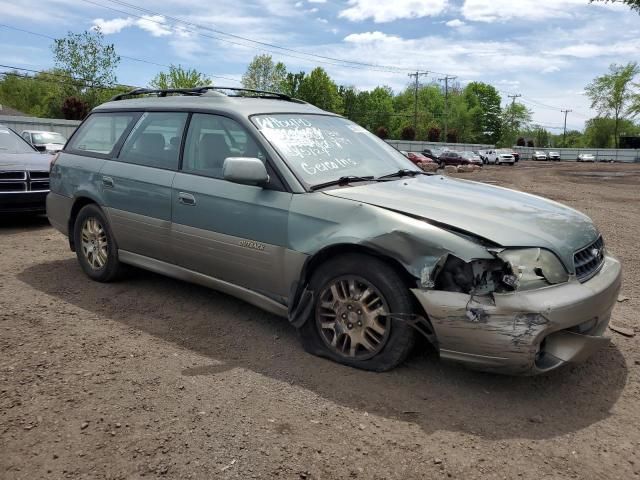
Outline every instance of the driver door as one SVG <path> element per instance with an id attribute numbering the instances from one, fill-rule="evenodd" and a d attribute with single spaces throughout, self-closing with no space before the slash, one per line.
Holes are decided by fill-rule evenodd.
<path id="1" fill-rule="evenodd" d="M 287 242 L 287 223 L 292 194 L 285 191 L 272 173 L 270 185 L 263 187 L 233 183 L 222 179 L 222 167 L 227 157 L 256 157 L 266 162 L 266 155 L 246 129 L 233 119 L 218 115 L 193 113 L 185 143 L 181 169 L 174 178 L 172 192 L 172 245 L 177 264 L 191 270 L 263 293 L 284 297 L 288 294 L 283 279 L 284 258 Z"/>

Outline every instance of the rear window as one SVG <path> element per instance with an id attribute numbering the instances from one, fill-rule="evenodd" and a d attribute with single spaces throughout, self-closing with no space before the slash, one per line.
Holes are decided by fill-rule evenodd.
<path id="1" fill-rule="evenodd" d="M 122 112 L 120 113 L 94 113 L 79 127 L 79 131 L 73 136 L 68 146 L 68 150 L 93 153 L 110 156 L 118 142 L 124 133 L 139 115 L 133 112 Z"/>

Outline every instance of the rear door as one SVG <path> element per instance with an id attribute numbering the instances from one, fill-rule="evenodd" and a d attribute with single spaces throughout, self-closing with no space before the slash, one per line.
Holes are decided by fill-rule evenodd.
<path id="1" fill-rule="evenodd" d="M 107 210 L 112 228 L 120 249 L 171 263 L 173 259 L 170 246 L 171 214 L 172 207 L 171 186 L 178 167 L 180 146 L 188 114 L 184 112 L 145 112 L 140 117 L 124 143 L 117 158 L 107 161 L 100 172 L 100 178 Z"/>
<path id="2" fill-rule="evenodd" d="M 287 295 L 283 279 L 284 256 L 286 252 L 288 215 L 292 194 L 286 191 L 270 167 L 265 153 L 256 140 L 245 128 L 233 119 L 218 115 L 193 113 L 185 142 L 181 171 L 176 174 L 172 194 L 173 210 L 172 233 L 176 262 L 183 267 L 260 292 L 283 297 Z M 228 182 L 222 178 L 222 167 L 225 159 L 232 156 L 259 158 L 264 161 L 272 179 L 266 188 Z"/>

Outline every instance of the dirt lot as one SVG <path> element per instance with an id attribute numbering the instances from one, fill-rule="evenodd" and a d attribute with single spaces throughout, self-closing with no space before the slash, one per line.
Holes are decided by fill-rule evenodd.
<path id="1" fill-rule="evenodd" d="M 621 479 L 640 478 L 640 324 L 637 313 L 640 307 L 640 165 L 523 164 L 516 167 L 491 167 L 466 176 L 546 196 L 584 211 L 598 223 L 612 252 L 621 258 L 626 271 L 622 294 L 629 299 L 617 304 L 612 322 L 638 332 L 633 339 L 611 332 L 612 344 L 583 365 L 535 378 L 516 378 L 477 373 L 440 361 L 433 353 L 417 352 L 405 366 L 387 374 L 374 374 L 347 368 L 304 354 L 287 322 L 222 294 L 141 271 L 120 282 L 107 285 L 92 283 L 82 274 L 63 237 L 47 225 L 46 219 L 2 221 L 0 232 L 0 478 L 273 478 L 295 479 L 540 478 Z"/>

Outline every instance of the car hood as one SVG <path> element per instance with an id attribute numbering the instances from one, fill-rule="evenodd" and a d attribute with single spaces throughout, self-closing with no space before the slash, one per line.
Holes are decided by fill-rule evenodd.
<path id="1" fill-rule="evenodd" d="M 539 247 L 549 249 L 557 254 L 569 270 L 573 272 L 573 253 L 598 239 L 598 231 L 589 217 L 573 209 L 553 201 L 529 194 L 476 182 L 454 179 L 438 175 L 429 176 L 421 176 L 413 178 L 336 189 L 324 192 L 332 196 L 373 205 L 417 217 L 473 234 L 505 247 Z"/>
<path id="2" fill-rule="evenodd" d="M 52 156 L 43 154 L 37 152 L 29 153 L 15 154 L 1 153 L 0 151 L 0 171 L 5 170 L 18 170 L 41 171 L 48 171 Z"/>

